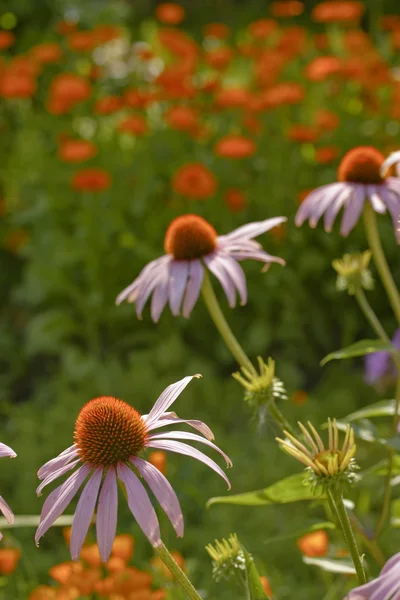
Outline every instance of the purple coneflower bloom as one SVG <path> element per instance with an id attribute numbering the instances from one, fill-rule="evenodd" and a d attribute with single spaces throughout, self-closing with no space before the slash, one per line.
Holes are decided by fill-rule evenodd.
<path id="1" fill-rule="evenodd" d="M 151 314 L 153 321 L 157 322 L 168 300 L 172 314 L 178 316 L 181 310 L 184 317 L 188 318 L 200 294 L 205 267 L 215 275 L 222 285 L 230 306 L 235 307 L 237 289 L 242 305 L 247 302 L 247 291 L 245 275 L 238 261 L 249 259 L 260 261 L 268 265 L 272 262 L 285 263 L 283 259 L 269 255 L 253 238 L 286 221 L 284 216 L 244 225 L 226 235 L 218 236 L 213 226 L 200 216 L 191 214 L 181 216 L 172 221 L 166 233 L 164 245 L 167 254 L 149 263 L 141 272 L 131 285 L 122 291 L 117 298 L 117 305 L 125 300 L 136 303 L 137 317 L 141 317 L 143 307 L 152 293 Z"/>
<path id="2" fill-rule="evenodd" d="M 365 360 L 365 381 L 369 384 L 373 385 L 386 376 L 395 378 L 397 375 L 397 369 L 393 361 L 391 353 L 387 351 L 379 351 L 366 355 Z M 400 328 L 398 328 L 393 336 L 392 341 L 393 346 L 400 351 Z"/>
<path id="3" fill-rule="evenodd" d="M 338 181 L 318 188 L 309 194 L 302 203 L 296 215 L 295 220 L 296 225 L 301 226 L 307 219 L 311 227 L 316 227 L 320 218 L 324 213 L 324 226 L 326 231 L 331 231 L 335 218 L 342 207 L 344 208 L 340 231 L 343 236 L 347 236 L 355 226 L 361 214 L 367 199 L 375 212 L 383 214 L 388 210 L 392 217 L 396 238 L 400 244 L 400 233 L 398 227 L 398 222 L 400 214 L 400 178 L 386 176 L 387 169 L 383 169 L 385 162 L 384 156 L 376 148 L 369 146 L 352 148 L 343 158 L 338 169 Z"/>
<path id="4" fill-rule="evenodd" d="M 8 523 L 11 524 L 14 522 L 14 515 L 11 509 L 5 500 L 0 496 L 0 511 L 5 517 Z M 0 443 L 0 457 L 6 457 L 15 458 L 17 455 L 10 447 L 3 443 Z M 2 539 L 2 535 L 0 532 L 0 540 Z"/>
<path id="5" fill-rule="evenodd" d="M 225 458 L 227 465 L 231 467 L 231 461 L 225 453 L 212 443 L 213 435 L 207 425 L 200 421 L 179 419 L 175 413 L 166 411 L 194 377 L 189 376 L 165 388 L 148 415 L 140 415 L 132 406 L 121 400 L 111 397 L 102 397 L 91 400 L 80 411 L 75 425 L 74 444 L 39 469 L 38 476 L 42 481 L 37 490 L 39 496 L 45 486 L 66 473 L 77 467 L 64 483 L 51 492 L 44 503 L 35 537 L 36 544 L 70 503 L 86 479 L 89 478 L 80 496 L 73 519 L 70 546 L 72 560 L 78 559 L 97 504 L 96 526 L 98 546 L 102 560 L 106 562 L 110 554 L 116 531 L 117 519 L 117 481 L 122 482 L 125 487 L 128 505 L 139 526 L 154 547 L 161 543 L 160 531 L 157 517 L 141 478 L 146 483 L 169 518 L 178 536 L 182 538 L 184 529 L 183 518 L 178 498 L 169 482 L 159 470 L 140 456 L 145 447 L 166 450 L 190 456 L 207 465 L 222 477 L 230 487 L 229 481 L 224 472 L 213 460 L 184 441 L 200 442 L 216 450 Z M 202 435 L 179 431 L 152 433 L 155 429 L 184 422 L 199 431 Z"/>
<path id="6" fill-rule="evenodd" d="M 346 596 L 344 600 L 398 600 L 400 597 L 400 553 L 398 553 L 390 558 L 385 565 L 376 579 L 354 589 Z"/>

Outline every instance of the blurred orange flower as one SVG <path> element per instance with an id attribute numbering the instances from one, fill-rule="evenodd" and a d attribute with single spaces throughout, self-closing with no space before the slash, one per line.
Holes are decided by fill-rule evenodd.
<path id="1" fill-rule="evenodd" d="M 165 452 L 163 451 L 154 451 L 148 454 L 148 461 L 159 470 L 162 474 L 166 475 L 166 469 L 167 457 Z"/>
<path id="2" fill-rule="evenodd" d="M 81 551 L 80 556 L 83 561 L 92 567 L 99 567 L 102 563 L 98 547 L 96 543 L 89 545 L 84 545 Z"/>
<path id="3" fill-rule="evenodd" d="M 31 97 L 35 94 L 37 87 L 36 81 L 31 75 L 27 75 L 16 73 L 9 69 L 2 74 L 0 81 L 0 96 L 11 99 L 16 98 L 27 98 Z"/>
<path id="4" fill-rule="evenodd" d="M 69 35 L 67 40 L 69 48 L 74 51 L 79 52 L 89 52 L 93 50 L 96 46 L 98 44 L 98 40 L 94 32 L 90 31 L 74 31 Z"/>
<path id="5" fill-rule="evenodd" d="M 165 115 L 165 119 L 169 126 L 174 129 L 183 131 L 187 131 L 191 132 L 195 131 L 198 125 L 198 117 L 197 112 L 193 108 L 186 106 L 174 106 L 169 108 Z"/>
<path id="6" fill-rule="evenodd" d="M 76 31 L 75 30 L 77 26 L 75 22 L 66 20 L 62 20 L 62 21 L 57 22 L 55 26 L 55 30 L 58 34 L 63 35 L 67 35 L 74 31 Z"/>
<path id="7" fill-rule="evenodd" d="M 119 96 L 113 95 L 109 95 L 111 96 L 106 96 L 97 100 L 94 107 L 94 112 L 98 114 L 102 114 L 104 115 L 111 114 L 119 110 L 122 106 L 122 100 Z"/>
<path id="8" fill-rule="evenodd" d="M 131 108 L 145 108 L 155 100 L 158 96 L 153 92 L 149 92 L 142 90 L 133 89 L 129 89 L 124 92 L 123 99 L 125 105 Z"/>
<path id="9" fill-rule="evenodd" d="M 329 541 L 328 535 L 325 530 L 318 530 L 310 533 L 306 534 L 297 540 L 297 545 L 301 552 L 307 556 L 312 557 L 321 557 L 326 555 L 328 551 Z"/>
<path id="10" fill-rule="evenodd" d="M 271 14 L 275 17 L 291 17 L 298 16 L 302 14 L 304 10 L 304 5 L 302 1 L 296 0 L 285 0 L 283 1 L 275 1 L 271 3 L 270 10 Z"/>
<path id="11" fill-rule="evenodd" d="M 173 576 L 170 570 L 169 570 L 158 556 L 156 556 L 151 559 L 151 564 L 154 569 L 160 571 L 164 576 L 172 579 Z M 181 569 L 185 572 L 185 562 L 183 556 L 178 552 L 171 552 L 171 554 Z"/>
<path id="12" fill-rule="evenodd" d="M 158 20 L 163 23 L 170 25 L 176 25 L 182 22 L 185 16 L 185 11 L 183 7 L 177 4 L 173 3 L 163 3 L 158 5 L 155 11 L 155 15 Z"/>
<path id="13" fill-rule="evenodd" d="M 315 114 L 315 122 L 316 126 L 322 130 L 327 130 L 331 131 L 336 130 L 340 123 L 340 117 L 335 113 L 327 109 L 318 109 Z"/>
<path id="14" fill-rule="evenodd" d="M 93 29 L 93 34 L 96 39 L 98 43 L 105 43 L 117 39 L 121 36 L 121 31 L 119 27 L 115 25 L 111 24 L 99 24 Z"/>
<path id="15" fill-rule="evenodd" d="M 92 142 L 79 139 L 67 139 L 61 143 L 58 153 L 60 159 L 66 162 L 79 163 L 87 160 L 95 156 L 97 152 L 97 148 Z"/>
<path id="16" fill-rule="evenodd" d="M 301 143 L 311 143 L 315 141 L 318 137 L 318 131 L 314 128 L 310 126 L 306 125 L 298 124 L 299 125 L 294 125 L 289 128 L 287 135 L 290 140 L 295 141 Z"/>
<path id="17" fill-rule="evenodd" d="M 2 30 L 1 32 L 0 30 L 0 50 L 3 50 L 8 48 L 15 44 L 15 36 L 12 32 L 7 30 L 7 31 Z"/>
<path id="18" fill-rule="evenodd" d="M 184 59 L 197 56 L 199 51 L 195 42 L 188 34 L 180 30 L 171 28 L 167 29 L 163 28 L 158 33 L 158 39 L 163 47 L 173 54 Z"/>
<path id="19" fill-rule="evenodd" d="M 292 82 L 282 82 L 270 88 L 263 93 L 263 103 L 266 108 L 272 109 L 282 105 L 299 104 L 305 99 L 305 91 L 302 85 Z"/>
<path id="20" fill-rule="evenodd" d="M 18 229 L 13 229 L 8 232 L 3 240 L 3 245 L 10 253 L 14 254 L 18 254 L 27 244 L 29 242 L 30 236 L 29 232 L 24 229 L 20 228 Z"/>
<path id="21" fill-rule="evenodd" d="M 311 16 L 314 21 L 323 23 L 358 22 L 364 13 L 365 7 L 363 3 L 356 1 L 346 1 L 330 1 L 322 2 L 316 5 L 311 12 Z"/>
<path id="22" fill-rule="evenodd" d="M 327 164 L 336 160 L 340 153 L 340 149 L 336 146 L 327 146 L 321 147 L 316 149 L 316 161 L 321 164 Z"/>
<path id="23" fill-rule="evenodd" d="M 300 406 L 304 405 L 308 400 L 308 393 L 302 390 L 298 390 L 293 393 L 291 400 L 292 399 L 293 404 Z M 308 191 L 307 189 L 307 194 L 305 195 L 308 195 Z"/>
<path id="24" fill-rule="evenodd" d="M 64 584 L 68 582 L 73 575 L 82 574 L 84 570 L 82 563 L 70 561 L 55 565 L 49 569 L 49 574 L 57 583 Z"/>
<path id="25" fill-rule="evenodd" d="M 116 536 L 113 543 L 111 554 L 112 557 L 120 558 L 122 560 L 126 563 L 131 559 L 133 555 L 134 545 L 134 540 L 132 536 L 128 534 L 122 534 Z"/>
<path id="26" fill-rule="evenodd" d="M 223 197 L 225 203 L 230 211 L 234 213 L 243 211 L 246 207 L 248 203 L 247 197 L 245 195 L 243 191 L 237 188 L 230 188 L 225 191 Z"/>
<path id="27" fill-rule="evenodd" d="M 56 42 L 52 42 L 45 43 L 39 44 L 33 47 L 30 52 L 34 59 L 40 63 L 45 64 L 57 62 L 61 59 L 62 55 L 62 51 L 60 47 Z"/>
<path id="28" fill-rule="evenodd" d="M 71 185 L 74 189 L 82 191 L 101 191 L 109 188 L 111 184 L 111 176 L 108 171 L 97 168 L 90 169 L 86 169 L 76 172 L 71 182 Z M 83 548 L 81 555 L 83 558 Z"/>
<path id="29" fill-rule="evenodd" d="M 215 193 L 217 188 L 217 181 L 213 173 L 201 163 L 194 162 L 186 164 L 179 168 L 172 179 L 172 186 L 174 191 L 187 197 L 195 199 L 204 199 L 212 197 Z"/>
<path id="30" fill-rule="evenodd" d="M 272 590 L 268 578 L 264 576 L 261 576 L 260 579 L 261 582 L 264 590 L 267 595 L 267 596 L 271 597 L 272 595 Z"/>
<path id="31" fill-rule="evenodd" d="M 229 108 L 244 107 L 248 105 L 250 98 L 250 93 L 244 88 L 224 88 L 217 92 L 215 99 L 215 103 L 218 107 L 225 108 Z"/>
<path id="32" fill-rule="evenodd" d="M 148 127 L 146 121 L 143 116 L 139 115 L 129 115 L 120 122 L 118 126 L 118 131 L 132 135 L 139 136 L 146 134 L 148 130 Z"/>
<path id="33" fill-rule="evenodd" d="M 233 57 L 233 49 L 226 47 L 222 47 L 214 50 L 210 50 L 204 54 L 204 58 L 206 63 L 213 68 L 221 71 L 227 68 L 231 61 Z"/>
<path id="34" fill-rule="evenodd" d="M 252 22 L 248 27 L 249 32 L 254 38 L 259 39 L 264 39 L 268 37 L 277 30 L 278 26 L 277 22 L 272 19 L 259 19 L 259 20 Z"/>
<path id="35" fill-rule="evenodd" d="M 253 141 L 241 135 L 228 135 L 218 141 L 214 148 L 214 152 L 219 156 L 226 158 L 237 159 L 245 158 L 253 155 L 256 150 L 256 146 Z"/>
<path id="36" fill-rule="evenodd" d="M 40 585 L 34 590 L 30 593 L 28 600 L 56 600 L 56 590 L 50 586 L 44 585 Z"/>
<path id="37" fill-rule="evenodd" d="M 21 555 L 20 550 L 15 548 L 2 548 L 0 551 L 0 574 L 4 575 L 8 575 L 14 572 L 18 565 Z"/>
<path id="38" fill-rule="evenodd" d="M 224 23 L 210 23 L 205 25 L 203 29 L 203 35 L 206 37 L 213 37 L 222 40 L 227 38 L 230 34 L 230 30 L 229 26 Z"/>
<path id="39" fill-rule="evenodd" d="M 308 79 L 315 82 L 322 81 L 328 78 L 341 72 L 342 68 L 342 61 L 338 57 L 334 56 L 321 56 L 314 59 L 306 66 L 305 70 L 305 74 Z"/>
<path id="40" fill-rule="evenodd" d="M 90 96 L 91 90 L 90 84 L 85 78 L 73 73 L 63 73 L 58 75 L 52 80 L 50 88 L 50 95 L 65 103 L 72 105 L 86 100 Z"/>

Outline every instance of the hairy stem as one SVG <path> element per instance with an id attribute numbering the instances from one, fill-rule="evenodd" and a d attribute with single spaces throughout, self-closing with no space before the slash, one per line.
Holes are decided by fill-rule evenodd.
<path id="1" fill-rule="evenodd" d="M 188 597 L 194 600 L 201 600 L 201 597 L 196 590 L 186 575 L 176 562 L 166 547 L 162 542 L 161 545 L 155 548 L 155 551 L 161 559 L 165 565 L 172 573 L 179 582 L 182 587 L 185 591 Z"/>

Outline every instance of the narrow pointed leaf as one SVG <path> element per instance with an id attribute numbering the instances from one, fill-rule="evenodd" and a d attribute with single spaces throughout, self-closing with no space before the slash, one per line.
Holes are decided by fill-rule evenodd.
<path id="1" fill-rule="evenodd" d="M 346 560 L 340 559 L 340 560 L 328 558 L 313 558 L 305 556 L 304 555 L 303 560 L 305 564 L 317 566 L 318 567 L 325 571 L 333 573 L 352 574 L 356 574 L 355 569 L 350 560 Z"/>
<path id="2" fill-rule="evenodd" d="M 323 358 L 320 364 L 323 366 L 332 360 L 338 360 L 351 358 L 361 356 L 380 351 L 393 352 L 397 349 L 390 343 L 383 342 L 380 340 L 373 340 L 367 339 L 365 340 L 361 340 L 345 348 L 332 352 Z"/>
<path id="3" fill-rule="evenodd" d="M 372 418 L 389 416 L 393 416 L 395 411 L 395 399 L 391 400 L 383 400 L 351 413 L 344 418 L 345 422 L 349 422 L 361 419 L 367 419 Z"/>
<path id="4" fill-rule="evenodd" d="M 266 600 L 269 598 L 266 593 L 261 582 L 259 574 L 252 557 L 243 546 L 241 546 L 245 559 L 246 578 L 246 582 L 248 589 L 248 596 L 249 600 Z"/>

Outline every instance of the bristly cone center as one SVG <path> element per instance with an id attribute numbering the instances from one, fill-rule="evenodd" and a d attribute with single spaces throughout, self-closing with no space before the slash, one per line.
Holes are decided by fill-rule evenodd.
<path id="1" fill-rule="evenodd" d="M 384 179 L 380 173 L 380 168 L 385 159 L 384 155 L 378 150 L 371 146 L 361 146 L 352 149 L 346 153 L 341 162 L 338 169 L 338 180 L 342 182 L 351 182 L 365 184 L 381 184 Z"/>
<path id="2" fill-rule="evenodd" d="M 135 456 L 144 448 L 147 435 L 147 427 L 141 416 L 132 406 L 121 400 L 107 396 L 90 400 L 81 410 L 76 421 L 74 439 L 80 457 L 83 461 L 96 467 L 115 465 L 119 462 L 126 462 L 130 457 Z"/>
<path id="3" fill-rule="evenodd" d="M 216 248 L 217 233 L 213 226 L 200 216 L 192 214 L 183 215 L 173 220 L 169 226 L 166 233 L 164 243 L 165 250 L 168 254 L 172 254 L 176 260 L 187 260 L 199 258 L 211 253 Z"/>

